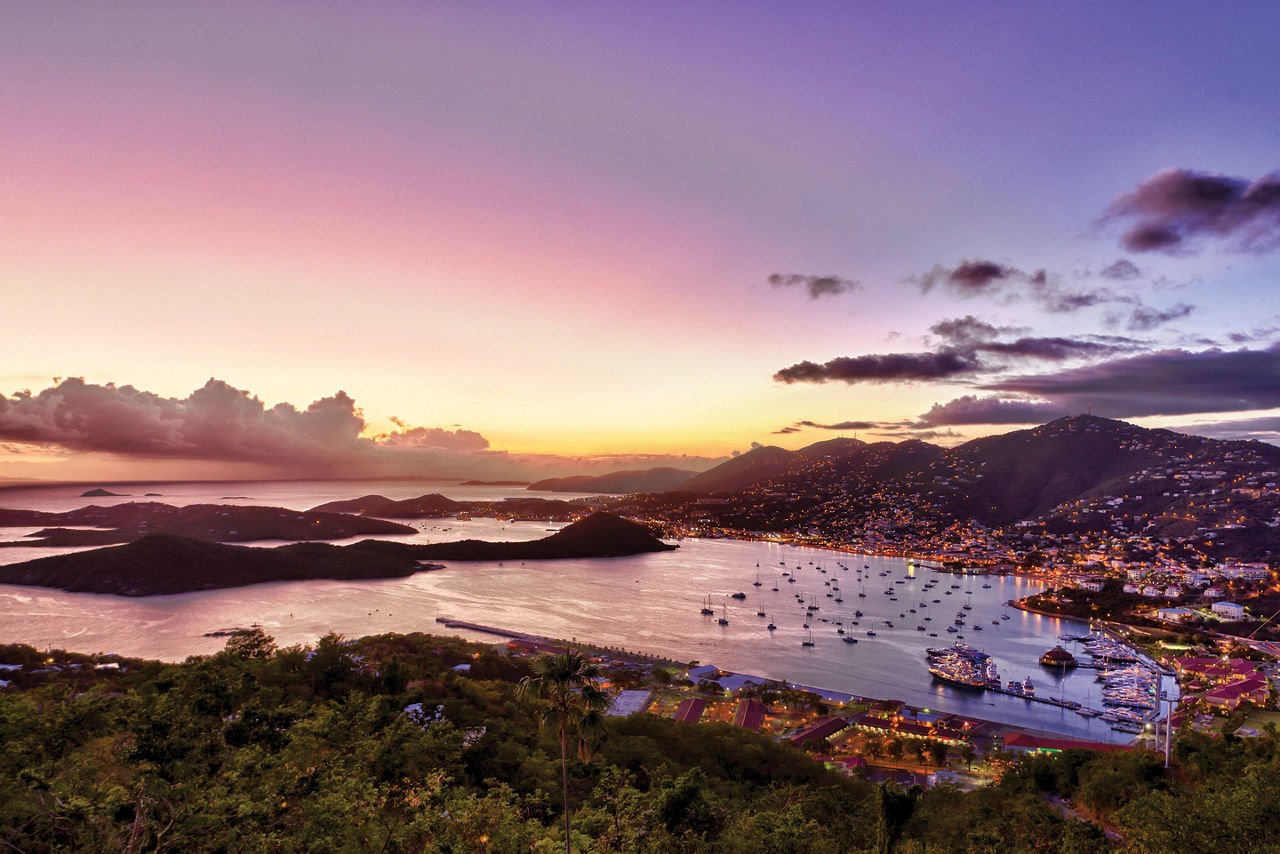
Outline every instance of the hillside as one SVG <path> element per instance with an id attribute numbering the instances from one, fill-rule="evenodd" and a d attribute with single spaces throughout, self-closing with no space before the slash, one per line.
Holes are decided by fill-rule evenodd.
<path id="1" fill-rule="evenodd" d="M 1280 448 L 1257 442 L 1224 441 L 1143 428 L 1123 422 L 1085 415 L 1057 420 L 1035 428 L 986 437 L 946 449 L 918 441 L 863 443 L 845 439 L 822 442 L 796 452 L 761 447 L 690 480 L 684 488 L 726 495 L 725 505 L 708 507 L 689 500 L 659 508 L 670 521 L 700 519 L 728 529 L 802 532 L 874 547 L 919 548 L 919 543 L 968 549 L 1002 531 L 1020 538 L 1025 531 L 1066 536 L 1109 536 L 1125 542 L 1137 537 L 1213 539 L 1220 555 L 1257 559 L 1280 553 Z"/>
<path id="2" fill-rule="evenodd" d="M 684 482 L 680 487 L 683 491 L 700 492 L 716 492 L 740 490 L 761 482 L 777 478 L 791 471 L 805 459 L 800 454 L 774 446 L 761 446 L 735 457 Z"/>
<path id="3" fill-rule="evenodd" d="M 234 546 L 167 534 L 152 534 L 125 545 L 46 557 L 0 567 L 0 583 L 49 587 L 72 591 L 134 596 L 170 594 L 267 582 L 318 579 L 365 579 L 403 577 L 422 570 L 425 560 L 536 560 L 562 558 L 613 557 L 676 548 L 660 542 L 645 526 L 598 512 L 540 540 L 524 542 L 469 541 L 419 545 L 370 539 L 344 547 L 321 543 L 297 543 L 268 549 Z"/>
<path id="4" fill-rule="evenodd" d="M 662 492 L 677 488 L 699 473 L 695 471 L 664 467 L 639 470 L 620 471 L 596 476 L 577 476 L 550 478 L 535 482 L 528 486 L 529 490 L 541 491 L 616 494 L 627 494 L 641 492 Z"/>

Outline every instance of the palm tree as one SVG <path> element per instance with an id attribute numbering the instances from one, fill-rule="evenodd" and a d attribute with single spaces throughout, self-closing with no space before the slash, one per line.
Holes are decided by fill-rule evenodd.
<path id="1" fill-rule="evenodd" d="M 554 722 L 559 736 L 562 768 L 562 783 L 566 854 L 571 850 L 567 768 L 568 744 L 571 732 L 578 736 L 577 753 L 584 762 L 589 758 L 591 745 L 604 731 L 603 714 L 610 704 L 609 698 L 598 686 L 599 668 L 589 662 L 584 652 L 567 649 L 559 654 L 543 656 L 532 663 L 533 674 L 521 680 L 519 690 L 520 696 L 532 696 L 545 701 L 546 705 L 541 712 L 541 723 L 546 725 Z"/>

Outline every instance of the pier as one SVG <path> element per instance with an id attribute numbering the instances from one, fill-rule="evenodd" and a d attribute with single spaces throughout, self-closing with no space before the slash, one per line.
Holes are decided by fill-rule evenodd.
<path id="1" fill-rule="evenodd" d="M 684 666 L 680 663 L 666 656 L 581 642 L 575 639 L 569 640 L 554 638 L 445 617 L 437 617 L 436 622 L 450 628 L 463 629 L 548 647 L 573 648 L 594 653 L 607 654 L 636 661 L 642 660 L 653 664 L 665 666 Z"/>

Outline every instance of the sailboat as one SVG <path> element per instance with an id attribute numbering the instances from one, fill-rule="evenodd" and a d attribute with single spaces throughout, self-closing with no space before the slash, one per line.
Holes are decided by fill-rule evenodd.
<path id="1" fill-rule="evenodd" d="M 774 631 L 777 628 L 771 617 L 770 621 L 766 628 L 770 631 Z"/>
<path id="2" fill-rule="evenodd" d="M 727 612 L 727 602 L 722 607 L 722 616 L 718 620 L 719 625 L 728 625 Z"/>
<path id="3" fill-rule="evenodd" d="M 757 587 L 761 587 L 762 583 L 760 580 L 759 573 L 757 574 L 756 580 L 753 582 L 753 586 Z"/>
<path id="4" fill-rule="evenodd" d="M 801 645 L 807 647 L 812 647 L 816 645 L 813 639 L 812 631 L 808 629 L 806 636 L 804 640 L 802 640 Z"/>
<path id="5" fill-rule="evenodd" d="M 705 599 L 701 612 L 704 615 L 714 615 L 714 610 L 711 606 L 710 599 L 710 595 L 708 594 Z"/>

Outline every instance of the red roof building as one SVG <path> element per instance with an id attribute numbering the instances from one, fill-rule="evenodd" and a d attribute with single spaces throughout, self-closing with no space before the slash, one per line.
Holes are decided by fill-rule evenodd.
<path id="1" fill-rule="evenodd" d="M 693 698 L 682 701 L 672 716 L 674 720 L 687 723 L 696 723 L 702 715 L 706 706 L 706 700 L 701 698 Z"/>
<path id="2" fill-rule="evenodd" d="M 841 718 L 827 717 L 818 720 L 789 738 L 788 742 L 798 746 L 810 741 L 824 739 L 849 726 L 848 722 Z"/>
<path id="3" fill-rule="evenodd" d="M 754 699 L 748 699 L 740 702 L 735 712 L 734 725 L 757 731 L 761 728 L 764 716 L 764 707 L 761 701 Z"/>
<path id="4" fill-rule="evenodd" d="M 1206 692 L 1203 699 L 1206 704 L 1233 712 L 1243 702 L 1251 702 L 1257 705 L 1265 705 L 1269 692 L 1269 686 L 1266 678 L 1256 675 L 1249 678 L 1218 687 Z"/>

